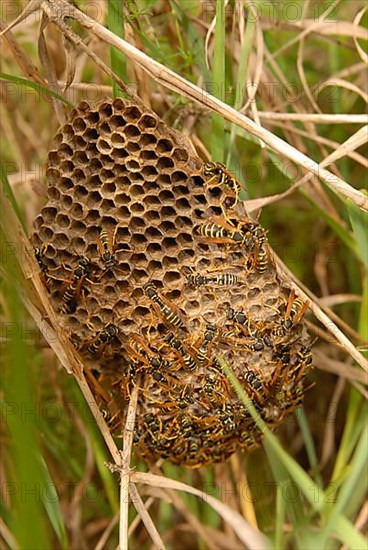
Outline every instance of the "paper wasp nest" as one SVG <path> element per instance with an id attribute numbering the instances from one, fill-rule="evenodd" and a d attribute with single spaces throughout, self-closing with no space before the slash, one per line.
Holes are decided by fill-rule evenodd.
<path id="1" fill-rule="evenodd" d="M 63 325 L 94 375 L 112 387 L 112 392 L 120 395 L 123 410 L 135 384 L 140 386 L 135 438 L 138 451 L 150 461 L 160 457 L 193 467 L 227 458 L 239 447 L 250 449 L 258 445 L 261 437 L 244 405 L 240 402 L 222 371 L 218 358 L 224 356 L 268 426 L 273 429 L 302 402 L 306 375 L 312 363 L 309 342 L 302 320 L 306 307 L 279 280 L 270 255 L 265 231 L 260 225 L 246 218 L 239 205 L 237 183 L 220 164 L 206 164 L 191 155 L 183 138 L 168 127 L 148 108 L 122 98 L 92 106 L 85 101 L 70 113 L 69 121 L 59 131 L 47 161 L 47 202 L 36 220 L 32 240 L 44 283 Z M 123 411 L 111 421 L 117 427 L 124 417 Z"/>

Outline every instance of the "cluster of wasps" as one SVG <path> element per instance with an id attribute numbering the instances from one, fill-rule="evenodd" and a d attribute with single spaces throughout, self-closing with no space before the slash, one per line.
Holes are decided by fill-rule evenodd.
<path id="1" fill-rule="evenodd" d="M 295 343 L 300 337 L 300 324 L 309 306 L 291 292 L 274 312 L 275 320 L 269 323 L 262 323 L 252 318 L 250 314 L 236 307 L 228 307 L 225 321 L 214 318 L 201 320 L 199 329 L 193 330 L 188 324 L 185 312 L 166 296 L 163 282 L 151 279 L 141 284 L 143 296 L 152 312 L 152 326 L 159 324 L 164 327 L 160 332 L 125 335 L 121 333 L 118 322 L 109 322 L 103 329 L 81 343 L 79 350 L 97 360 L 105 355 L 110 355 L 113 342 L 120 346 L 127 363 L 120 362 L 121 374 L 116 384 L 124 402 L 129 400 L 133 388 L 139 386 L 138 405 L 134 441 L 140 454 L 150 461 L 163 458 L 192 467 L 225 460 L 240 447 L 249 450 L 259 445 L 262 435 L 257 429 L 246 407 L 239 401 L 221 368 L 218 354 L 244 354 L 244 368 L 238 377 L 262 417 L 271 428 L 279 424 L 282 418 L 301 403 L 305 389 L 305 378 L 312 363 L 311 349 L 302 342 L 295 349 Z M 231 207 L 222 205 L 222 214 L 201 221 L 194 228 L 195 238 L 206 244 L 223 247 L 225 253 L 241 251 L 245 259 L 244 272 L 263 277 L 270 271 L 275 269 L 267 241 L 266 231 L 257 221 L 239 216 L 235 210 L 242 187 L 222 163 L 207 162 L 203 170 L 207 186 L 225 186 L 233 196 Z M 117 251 L 115 239 L 119 223 L 113 231 L 100 227 L 98 239 L 99 258 L 95 262 L 85 256 L 79 257 L 74 268 L 64 264 L 50 268 L 44 260 L 48 244 L 34 250 L 46 289 L 58 284 L 63 314 L 73 314 L 91 285 L 99 285 L 106 272 L 118 269 Z M 187 287 L 199 291 L 220 288 L 233 288 L 241 283 L 241 276 L 224 269 L 214 272 L 198 272 L 188 267 L 183 270 Z M 257 368 L 249 367 L 246 359 L 251 354 L 268 355 L 272 368 L 262 371 L 262 365 Z M 114 418 L 108 416 L 109 421 L 114 427 Z"/>
<path id="2" fill-rule="evenodd" d="M 139 412 L 134 440 L 141 454 L 150 461 L 165 457 L 175 463 L 195 467 L 225 460 L 240 447 L 249 450 L 259 445 L 262 435 L 257 429 L 246 407 L 239 401 L 221 367 L 217 356 L 229 349 L 238 354 L 268 353 L 274 368 L 267 373 L 262 372 L 262 364 L 259 369 L 244 368 L 239 378 L 263 418 L 271 428 L 276 427 L 281 419 L 301 403 L 305 389 L 305 378 L 312 362 L 310 346 L 300 345 L 296 352 L 290 350 L 299 336 L 300 323 L 309 306 L 291 292 L 277 312 L 277 320 L 268 324 L 256 322 L 241 309 L 228 308 L 225 322 L 203 319 L 200 330 L 192 331 L 188 328 L 184 312 L 177 307 L 173 300 L 169 300 L 152 280 L 144 285 L 144 293 L 152 307 L 154 317 L 165 325 L 164 333 L 151 339 L 149 335 L 131 335 L 125 348 L 130 359 L 127 375 L 124 379 L 123 392 L 126 398 L 130 396 L 132 387 L 139 385 Z M 223 216 L 216 216 L 197 225 L 194 230 L 201 242 L 224 247 L 228 251 L 243 250 L 247 259 L 244 269 L 248 273 L 253 272 L 262 277 L 274 267 L 267 242 L 266 232 L 257 221 L 239 218 L 234 211 L 223 208 Z M 240 276 L 230 272 L 196 272 L 190 268 L 185 268 L 186 286 L 199 290 L 220 287 L 233 287 L 240 284 Z M 207 185 L 225 185 L 234 192 L 233 207 L 238 201 L 241 184 L 219 163 L 206 163 L 203 172 L 208 176 Z"/>
<path id="3" fill-rule="evenodd" d="M 73 268 L 64 264 L 50 268 L 46 262 L 45 257 L 49 244 L 45 243 L 40 247 L 34 247 L 34 254 L 40 268 L 41 279 L 46 289 L 50 290 L 52 286 L 59 285 L 59 292 L 62 302 L 61 313 L 71 314 L 75 312 L 80 301 L 85 299 L 88 284 L 99 285 L 104 275 L 117 267 L 116 253 L 120 250 L 128 251 L 126 247 L 115 248 L 115 239 L 119 224 L 117 224 L 112 232 L 101 227 L 97 242 L 99 254 L 98 263 L 85 256 L 78 256 L 77 265 Z M 87 351 L 90 355 L 99 357 L 103 354 L 106 347 L 118 337 L 119 329 L 115 324 L 110 323 L 81 345 L 81 349 Z"/>

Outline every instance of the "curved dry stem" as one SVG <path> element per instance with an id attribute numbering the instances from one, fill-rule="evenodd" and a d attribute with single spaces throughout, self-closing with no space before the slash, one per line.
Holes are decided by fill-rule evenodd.
<path id="1" fill-rule="evenodd" d="M 161 476 L 149 473 L 133 472 L 131 476 L 132 481 L 136 483 L 144 483 L 156 487 L 172 489 L 183 491 L 198 497 L 211 506 L 232 528 L 240 540 L 251 550 L 259 550 L 269 548 L 268 540 L 256 530 L 249 525 L 240 514 L 215 498 L 184 483 Z"/>
<path id="2" fill-rule="evenodd" d="M 280 128 L 288 130 L 289 132 L 313 141 L 318 144 L 325 145 L 334 149 L 333 153 L 325 157 L 320 163 L 322 165 L 332 164 L 333 161 L 346 156 L 356 161 L 364 167 L 368 167 L 368 162 L 367 158 L 360 154 L 355 152 L 356 149 L 366 142 L 366 136 L 362 135 L 362 140 L 359 144 L 358 141 L 354 147 L 345 148 L 346 144 L 351 142 L 351 140 L 355 140 L 357 133 L 355 133 L 344 142 L 341 144 L 330 139 L 326 138 L 314 133 L 312 134 L 307 131 L 302 130 L 293 126 L 292 127 L 276 120 L 272 121 L 270 118 L 270 123 L 275 125 Z M 335 158 L 333 155 L 337 154 L 337 151 L 341 152 L 342 154 Z M 365 126 L 357 131 L 364 130 L 366 133 Z M 368 117 L 366 117 L 366 121 L 368 122 Z M 310 177 L 310 174 L 306 175 Z"/>
<path id="3" fill-rule="evenodd" d="M 264 41 L 259 19 L 253 5 L 249 4 L 245 7 L 250 10 L 252 14 L 255 24 L 256 55 L 255 68 L 255 72 L 253 81 L 251 81 L 248 73 L 247 91 L 250 91 L 248 98 L 246 102 L 242 107 L 239 112 L 244 113 L 248 108 L 251 103 L 253 108 L 255 108 L 255 98 L 260 84 L 264 60 Z"/>
<path id="4" fill-rule="evenodd" d="M 299 23 L 301 27 L 305 29 L 299 34 L 290 40 L 272 54 L 274 58 L 299 41 L 302 42 L 307 35 L 313 33 L 318 33 L 322 34 L 324 29 L 326 31 L 326 24 L 328 25 L 332 22 L 328 21 L 326 23 L 326 18 L 335 8 L 340 2 L 340 0 L 335 0 L 335 2 L 331 3 L 325 11 L 318 19 L 318 21 L 310 20 L 302 17 Z M 303 12 L 306 13 L 309 1 L 304 3 L 303 8 Z"/>
<path id="5" fill-rule="evenodd" d="M 259 117 L 262 119 L 280 121 L 312 122 L 315 124 L 359 124 L 368 123 L 368 114 L 337 114 L 315 113 L 284 113 L 276 112 L 258 111 Z"/>
<path id="6" fill-rule="evenodd" d="M 159 550 L 164 550 L 165 546 L 161 538 L 153 521 L 148 513 L 147 509 L 138 492 L 136 485 L 134 483 L 130 483 L 129 487 L 129 491 L 130 497 L 137 511 L 149 534 L 150 535 L 155 546 Z M 120 548 L 123 550 L 123 547 Z"/>
<path id="7" fill-rule="evenodd" d="M 359 55 L 364 63 L 368 65 L 368 56 L 366 52 L 365 52 L 358 42 L 358 35 L 357 37 L 358 32 L 357 33 L 353 32 L 353 39 L 357 50 Z M 358 31 L 360 22 L 365 13 L 367 12 L 368 8 L 366 5 L 362 10 L 360 10 L 354 19 L 353 24 L 357 30 Z"/>

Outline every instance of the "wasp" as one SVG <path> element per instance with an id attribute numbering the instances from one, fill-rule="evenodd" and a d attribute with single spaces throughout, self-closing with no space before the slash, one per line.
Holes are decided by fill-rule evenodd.
<path id="1" fill-rule="evenodd" d="M 183 327 L 184 323 L 183 319 L 170 307 L 169 307 L 159 295 L 156 286 L 153 282 L 148 282 L 144 287 L 144 292 L 157 308 L 167 322 L 177 328 Z"/>
<path id="2" fill-rule="evenodd" d="M 165 389 L 169 392 L 177 387 L 179 379 L 174 373 L 166 374 L 166 376 L 162 374 L 163 373 L 155 369 L 149 372 L 155 381 L 160 383 L 160 384 L 165 386 Z M 172 366 L 169 361 L 165 361 L 164 364 L 169 370 Z M 146 392 L 147 394 L 147 390 L 143 390 Z M 149 389 L 148 392 L 149 395 Z"/>
<path id="3" fill-rule="evenodd" d="M 306 375 L 306 369 L 308 370 L 311 365 L 312 365 L 313 359 L 310 346 L 301 346 L 301 348 L 297 351 L 296 356 L 297 354 L 297 359 L 296 364 L 294 364 L 291 370 L 291 374 L 295 377 L 294 379 L 294 383 L 299 383 L 302 378 Z"/>
<path id="4" fill-rule="evenodd" d="M 34 247 L 34 254 L 40 268 L 41 272 L 41 280 L 46 289 L 50 288 L 49 287 L 50 282 L 49 269 L 47 265 L 44 260 L 44 257 L 47 249 L 49 245 L 49 243 L 45 243 L 40 247 Z"/>
<path id="5" fill-rule="evenodd" d="M 203 389 L 210 403 L 221 402 L 223 401 L 223 394 L 219 391 L 219 387 L 223 387 L 221 388 L 224 389 L 223 384 L 224 380 L 221 376 L 221 380 L 217 373 L 216 375 L 211 373 L 205 375 L 204 380 Z M 230 388 L 226 387 L 226 391 Z"/>
<path id="6" fill-rule="evenodd" d="M 241 447 L 245 447 L 248 451 L 258 446 L 258 444 L 260 437 L 256 437 L 252 432 L 248 430 L 245 430 L 240 432 L 239 437 L 239 443 Z"/>
<path id="7" fill-rule="evenodd" d="M 259 246 L 259 248 L 256 255 L 255 262 L 255 266 L 257 271 L 261 274 L 265 273 L 268 267 L 268 253 L 266 248 L 263 243 Z"/>
<path id="8" fill-rule="evenodd" d="M 309 307 L 307 302 L 303 302 L 300 298 L 295 298 L 295 294 L 292 289 L 289 296 L 284 318 L 282 322 L 283 327 L 287 329 L 287 330 L 291 329 L 293 325 L 298 323 L 302 318 L 308 309 Z"/>
<path id="9" fill-rule="evenodd" d="M 305 365 L 311 365 L 313 361 L 313 359 L 310 346 L 303 346 L 297 351 L 297 355 L 302 363 Z"/>
<path id="10" fill-rule="evenodd" d="M 221 219 L 217 220 L 218 223 L 209 222 L 196 226 L 195 230 L 198 235 L 206 238 L 210 242 L 217 244 L 236 244 L 240 245 L 244 244 L 244 235 L 241 231 L 237 231 L 236 228 L 229 225 Z"/>
<path id="11" fill-rule="evenodd" d="M 249 334 L 253 336 L 255 335 L 257 329 L 256 328 L 253 324 L 248 316 L 242 311 L 236 311 L 232 308 L 230 307 L 228 312 L 227 319 L 232 322 L 242 326 L 246 328 Z"/>
<path id="12" fill-rule="evenodd" d="M 162 431 L 162 424 L 159 418 L 157 417 L 152 413 L 149 413 L 144 415 L 144 425 L 146 428 L 152 439 L 155 440 L 156 436 L 155 437 L 155 432 Z"/>
<path id="13" fill-rule="evenodd" d="M 257 352 L 263 350 L 265 345 L 264 339 L 257 334 L 256 332 L 250 335 L 250 337 L 243 337 L 244 335 L 237 333 L 233 330 L 228 330 L 220 332 L 220 339 L 228 345 L 232 345 L 245 350 L 249 350 Z"/>
<path id="14" fill-rule="evenodd" d="M 248 219 L 243 222 L 239 222 L 238 229 L 245 235 L 252 236 L 261 246 L 265 242 L 266 238 L 266 232 L 259 223 L 253 220 Z"/>
<path id="15" fill-rule="evenodd" d="M 230 330 L 222 330 L 220 335 L 222 340 L 230 340 L 235 339 L 233 340 L 239 339 L 239 334 L 233 330 L 229 329 Z"/>
<path id="16" fill-rule="evenodd" d="M 150 348 L 143 340 L 139 335 L 133 334 L 129 339 L 126 345 L 126 349 L 130 356 L 134 360 L 152 367 L 155 369 L 157 369 L 163 366 L 165 362 L 163 360 L 158 354 L 154 354 Z"/>
<path id="17" fill-rule="evenodd" d="M 195 274 L 191 273 L 185 275 L 187 280 L 188 285 L 192 287 L 197 287 L 205 285 L 216 284 L 222 286 L 229 286 L 237 284 L 239 279 L 237 275 L 233 274 L 225 273 L 214 275 L 207 275 Z"/>
<path id="18" fill-rule="evenodd" d="M 185 350 L 184 346 L 180 340 L 174 336 L 172 332 L 169 332 L 165 338 L 164 341 L 170 346 L 174 349 L 178 351 L 182 358 L 185 366 L 189 371 L 193 372 L 197 367 L 196 363 L 191 355 Z"/>
<path id="19" fill-rule="evenodd" d="M 237 219 L 231 220 L 227 218 L 224 220 L 223 218 L 216 216 L 209 222 L 196 226 L 195 232 L 202 237 L 205 237 L 208 242 L 219 244 L 234 244 L 244 248 L 248 251 L 254 249 L 258 242 L 259 247 L 260 239 L 265 239 L 265 233 L 258 223 L 250 220 L 240 221 Z"/>
<path id="20" fill-rule="evenodd" d="M 206 181 L 206 185 L 210 184 L 213 180 L 217 179 L 217 183 L 216 186 L 225 185 L 231 189 L 235 196 L 235 200 L 233 206 L 237 204 L 239 199 L 239 195 L 242 189 L 240 182 L 232 175 L 224 164 L 219 162 L 209 162 L 204 163 L 204 170 L 203 168 L 204 175 L 209 177 L 210 179 Z"/>
<path id="21" fill-rule="evenodd" d="M 188 437 L 192 435 L 193 429 L 193 424 L 189 416 L 184 413 L 181 413 L 178 419 L 181 432 L 184 437 Z"/>
<path id="22" fill-rule="evenodd" d="M 202 364 L 208 359 L 207 355 L 208 355 L 210 345 L 216 335 L 217 329 L 216 325 L 208 324 L 205 329 L 203 341 L 201 345 L 198 349 L 197 355 L 197 359 L 200 364 Z"/>
<path id="23" fill-rule="evenodd" d="M 240 311 L 236 312 L 233 308 L 229 308 L 227 319 L 236 323 L 243 325 L 248 326 L 250 322 L 248 318 L 244 312 Z"/>
<path id="24" fill-rule="evenodd" d="M 236 431 L 238 427 L 237 421 L 236 420 L 234 414 L 226 412 L 222 413 L 221 412 L 219 419 L 221 423 L 221 435 L 227 435 L 232 433 Z"/>
<path id="25" fill-rule="evenodd" d="M 73 270 L 68 267 L 63 266 L 66 270 L 71 272 L 71 279 L 63 279 L 49 273 L 49 277 L 58 281 L 66 281 L 61 290 L 65 289 L 62 296 L 63 306 L 61 312 L 70 314 L 75 312 L 77 307 L 81 292 L 82 287 L 85 280 L 93 284 L 99 284 L 89 278 L 88 279 L 92 265 L 88 258 L 83 256 L 78 259 L 77 267 Z M 60 266 L 54 269 L 60 269 Z"/>
<path id="26" fill-rule="evenodd" d="M 308 310 L 309 306 L 307 302 L 303 302 L 300 298 L 296 298 L 293 302 L 291 307 L 289 311 L 288 308 L 285 313 L 286 322 L 287 322 L 291 319 L 294 324 L 295 322 L 295 324 L 299 322 L 306 312 Z"/>
<path id="27" fill-rule="evenodd" d="M 128 244 L 123 245 L 119 248 L 115 250 L 115 243 L 116 235 L 119 225 L 117 223 L 113 232 L 109 232 L 107 229 L 103 228 L 100 231 L 98 239 L 98 247 L 101 261 L 104 265 L 105 269 L 104 273 L 108 272 L 108 271 L 113 269 L 117 264 L 117 260 L 115 256 L 116 252 L 121 251 L 119 250 L 129 251 L 131 250 Z"/>
<path id="28" fill-rule="evenodd" d="M 62 310 L 62 312 L 67 313 L 74 313 L 77 307 L 81 291 L 82 286 L 85 280 L 87 280 L 93 284 L 95 282 L 88 278 L 89 273 L 91 266 L 90 261 L 85 257 L 79 258 L 77 267 L 73 270 L 72 274 L 72 278 L 68 286 L 63 294 L 62 299 L 64 303 Z"/>
<path id="29" fill-rule="evenodd" d="M 250 386 L 257 392 L 263 388 L 262 384 L 260 380 L 259 376 L 249 369 L 244 375 L 243 378 L 246 383 Z"/>
<path id="30" fill-rule="evenodd" d="M 197 442 L 194 438 L 189 438 L 188 441 L 188 445 L 187 452 L 189 459 L 195 460 L 198 456 L 199 450 L 198 440 Z"/>
<path id="31" fill-rule="evenodd" d="M 227 273 L 223 273 L 223 274 L 214 275 L 208 277 L 209 281 L 209 284 L 217 284 L 221 286 L 228 286 L 235 285 L 237 284 L 239 279 L 237 275 Z"/>
<path id="32" fill-rule="evenodd" d="M 238 329 L 228 329 L 228 327 L 225 327 L 225 330 L 222 329 L 219 335 L 220 340 L 225 343 L 229 345 L 233 345 L 234 346 L 243 348 L 246 347 L 246 343 L 247 343 L 246 339 L 243 338 L 244 335 L 239 333 Z"/>
<path id="33" fill-rule="evenodd" d="M 98 333 L 88 345 L 87 350 L 90 354 L 95 355 L 101 356 L 106 346 L 111 343 L 114 339 L 118 337 L 119 330 L 114 324 L 110 323 L 103 330 Z"/>

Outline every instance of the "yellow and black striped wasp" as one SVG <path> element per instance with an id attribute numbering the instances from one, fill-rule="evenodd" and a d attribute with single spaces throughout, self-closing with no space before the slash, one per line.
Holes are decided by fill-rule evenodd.
<path id="1" fill-rule="evenodd" d="M 86 343 L 84 346 L 91 355 L 96 355 L 100 357 L 104 352 L 106 347 L 111 343 L 112 343 L 114 339 L 118 339 L 119 331 L 118 327 L 112 323 L 108 323 L 104 328 L 95 335 L 93 339 Z"/>
<path id="2" fill-rule="evenodd" d="M 131 252 L 131 246 L 127 243 L 122 244 L 119 248 L 115 248 L 115 241 L 117 232 L 120 224 L 117 224 L 112 232 L 105 228 L 101 228 L 97 243 L 98 243 L 99 255 L 105 269 L 103 273 L 104 274 L 109 271 L 114 269 L 117 265 L 118 261 L 116 257 L 116 253 L 120 251 Z"/>
<path id="3" fill-rule="evenodd" d="M 177 309 L 173 304 L 159 295 L 158 290 L 156 286 L 153 282 L 149 282 L 144 285 L 144 291 L 146 295 L 152 302 L 154 306 L 157 310 L 163 317 L 166 321 L 168 323 L 176 328 L 180 328 L 184 326 L 184 322 L 179 313 Z"/>
<path id="4" fill-rule="evenodd" d="M 157 369 L 167 366 L 164 360 L 159 353 L 154 352 L 144 341 L 142 337 L 137 334 L 133 334 L 129 339 L 125 347 L 126 350 L 132 360 L 137 362 L 145 366 L 150 368 Z"/>
<path id="5" fill-rule="evenodd" d="M 206 181 L 206 185 L 218 186 L 225 185 L 233 192 L 235 197 L 232 206 L 235 206 L 239 201 L 239 195 L 242 190 L 242 186 L 236 178 L 228 169 L 223 163 L 217 162 L 209 161 L 204 164 L 203 171 L 205 176 L 210 178 Z M 216 180 L 215 184 L 211 183 Z"/>
<path id="6" fill-rule="evenodd" d="M 266 237 L 266 232 L 257 222 L 248 219 L 244 220 L 234 219 L 230 219 L 224 220 L 222 217 L 214 216 L 207 222 L 200 225 L 196 226 L 195 231 L 198 235 L 205 238 L 207 242 L 217 244 L 224 244 L 235 245 L 243 249 L 248 252 L 255 250 L 261 246 L 264 242 Z"/>
<path id="7" fill-rule="evenodd" d="M 82 293 L 82 286 L 86 280 L 92 284 L 99 284 L 89 277 L 93 268 L 93 265 L 87 257 L 83 256 L 78 258 L 77 266 L 73 269 L 64 265 L 58 267 L 51 271 L 56 271 L 62 267 L 62 268 L 71 273 L 71 279 L 65 279 L 48 272 L 48 277 L 56 280 L 57 281 L 65 281 L 61 288 L 63 305 L 61 312 L 71 314 L 75 312 Z"/>
<path id="8" fill-rule="evenodd" d="M 273 332 L 275 336 L 284 336 L 286 332 L 291 330 L 293 327 L 299 323 L 309 308 L 308 302 L 303 302 L 301 298 L 296 298 L 294 290 L 291 290 L 288 299 L 283 319 L 280 322 L 279 327 L 275 328 Z"/>
<path id="9" fill-rule="evenodd" d="M 187 284 L 191 287 L 197 288 L 201 286 L 209 285 L 230 286 L 235 285 L 239 282 L 239 278 L 237 275 L 229 273 L 209 274 L 211 273 L 203 274 L 194 274 L 191 268 L 187 267 L 184 273 L 187 281 Z"/>
<path id="10" fill-rule="evenodd" d="M 197 364 L 193 358 L 184 347 L 184 345 L 178 338 L 177 339 L 171 331 L 166 336 L 164 340 L 167 344 L 179 353 L 184 365 L 189 371 L 193 372 L 197 368 Z"/>
<path id="11" fill-rule="evenodd" d="M 202 365 L 208 360 L 208 356 L 210 351 L 211 344 L 215 338 L 217 331 L 217 327 L 211 324 L 207 324 L 204 333 L 203 340 L 197 351 L 197 361 Z"/>
<path id="12" fill-rule="evenodd" d="M 65 313 L 74 313 L 77 307 L 82 287 L 84 280 L 88 279 L 91 284 L 93 282 L 88 276 L 91 265 L 90 261 L 85 257 L 79 258 L 77 267 L 73 270 L 73 277 L 70 283 L 64 292 L 62 299 L 64 303 L 62 310 Z"/>
<path id="13" fill-rule="evenodd" d="M 265 246 L 262 244 L 259 249 L 255 260 L 255 266 L 258 272 L 262 274 L 265 273 L 269 265 L 268 252 Z"/>
<path id="14" fill-rule="evenodd" d="M 285 313 L 284 323 L 285 329 L 290 329 L 293 324 L 298 324 L 309 308 L 308 302 L 303 302 L 302 298 L 295 298 L 295 293 L 293 289 L 290 293 Z"/>
<path id="15" fill-rule="evenodd" d="M 44 259 L 49 243 L 45 242 L 47 243 L 43 243 L 41 247 L 34 247 L 34 254 L 40 268 L 41 273 L 40 277 L 43 284 L 47 290 L 49 290 L 50 280 L 49 272 L 49 268 Z"/>

